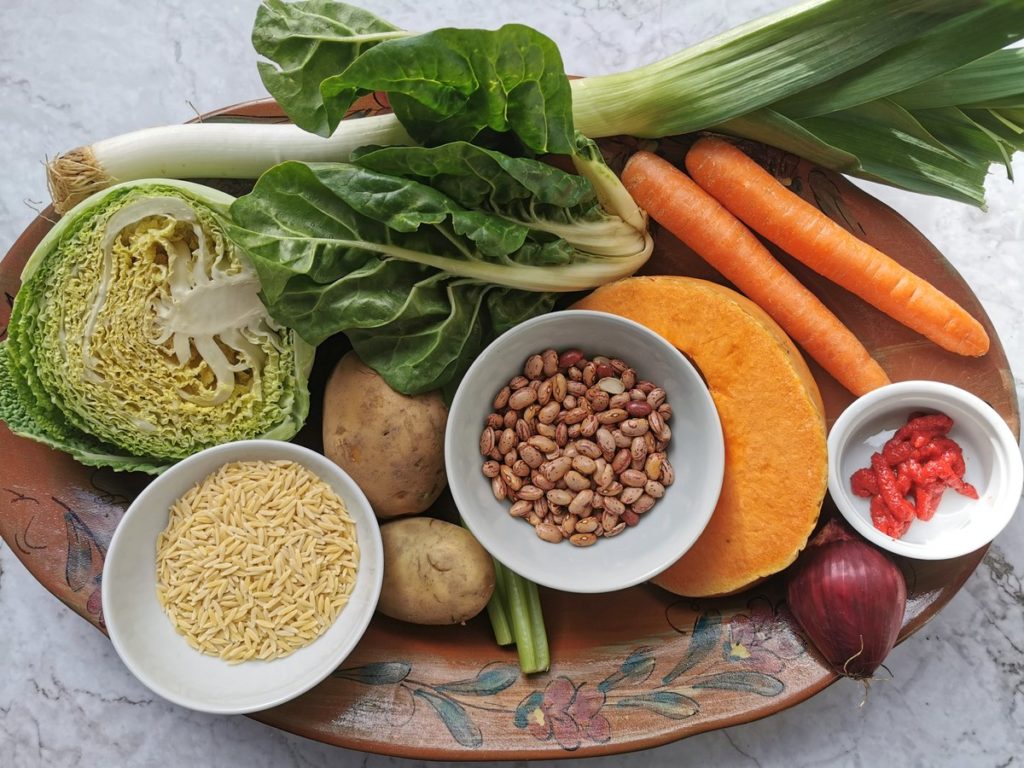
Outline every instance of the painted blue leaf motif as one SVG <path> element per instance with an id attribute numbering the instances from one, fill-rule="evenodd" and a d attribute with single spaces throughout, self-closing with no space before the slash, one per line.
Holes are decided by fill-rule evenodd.
<path id="1" fill-rule="evenodd" d="M 716 674 L 701 678 L 691 684 L 695 688 L 727 690 L 752 693 L 767 697 L 777 696 L 784 690 L 785 686 L 783 682 L 773 676 L 758 672 L 750 671 L 730 671 Z"/>
<path id="2" fill-rule="evenodd" d="M 480 729 L 469 717 L 465 709 L 459 704 L 453 700 L 425 689 L 420 688 L 413 692 L 415 696 L 426 701 L 437 713 L 448 730 L 456 741 L 464 747 L 475 748 L 481 746 L 483 739 Z"/>
<path id="3" fill-rule="evenodd" d="M 664 684 L 670 683 L 680 676 L 694 667 L 714 649 L 719 646 L 722 633 L 722 622 L 721 613 L 717 610 L 703 613 L 695 620 L 690 642 L 685 656 L 677 663 L 675 667 L 661 679 Z"/>
<path id="4" fill-rule="evenodd" d="M 652 655 L 650 647 L 642 647 L 634 650 L 620 666 L 619 670 L 603 680 L 597 687 L 602 693 L 606 693 L 626 682 L 642 682 L 650 676 L 655 668 L 656 662 Z"/>
<path id="5" fill-rule="evenodd" d="M 72 511 L 65 511 L 64 518 L 67 535 L 67 553 L 65 579 L 72 591 L 78 591 L 87 584 L 91 575 L 93 558 L 90 533 L 80 519 Z"/>
<path id="6" fill-rule="evenodd" d="M 520 671 L 518 665 L 504 664 L 499 664 L 486 667 L 473 679 L 461 680 L 434 686 L 435 690 L 443 692 L 480 696 L 492 696 L 512 685 L 519 679 Z"/>
<path id="7" fill-rule="evenodd" d="M 514 724 L 516 728 L 522 729 L 527 727 L 529 720 L 529 715 L 541 706 L 544 697 L 542 691 L 532 691 L 517 707 L 514 716 Z"/>
<path id="8" fill-rule="evenodd" d="M 411 665 L 401 662 L 381 662 L 353 668 L 334 670 L 333 676 L 354 681 L 367 685 L 382 685 L 395 684 L 404 680 L 411 673 Z"/>
<path id="9" fill-rule="evenodd" d="M 680 720 L 692 717 L 701 710 L 697 701 L 685 695 L 669 691 L 659 691 L 641 695 L 626 697 L 615 702 L 617 707 L 634 708 L 642 708 L 671 719 Z"/>

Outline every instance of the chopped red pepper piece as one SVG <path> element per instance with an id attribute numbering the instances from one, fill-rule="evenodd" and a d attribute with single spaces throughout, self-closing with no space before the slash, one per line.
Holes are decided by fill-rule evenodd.
<path id="1" fill-rule="evenodd" d="M 931 437 L 944 436 L 949 432 L 953 425 L 953 419 L 944 414 L 937 413 L 917 416 L 911 419 L 895 433 L 893 439 L 899 442 L 921 436 Z"/>
<path id="2" fill-rule="evenodd" d="M 888 535 L 898 538 L 904 534 L 914 519 L 925 521 L 933 518 L 946 487 L 971 498 L 978 499 L 977 490 L 963 479 L 966 468 L 961 447 L 947 436 L 953 426 L 953 420 L 945 414 L 937 413 L 926 414 L 916 413 L 886 442 L 881 451 L 872 455 L 870 467 L 857 470 L 850 478 L 852 493 L 870 499 L 870 511 L 874 526 Z"/>
<path id="3" fill-rule="evenodd" d="M 900 494 L 893 469 L 886 463 L 881 453 L 874 453 L 871 458 L 871 466 L 875 473 L 879 489 L 879 495 L 894 518 L 901 522 L 913 520 L 916 515 L 913 506 Z"/>
<path id="4" fill-rule="evenodd" d="M 894 538 L 900 538 L 906 531 L 909 527 L 911 521 L 903 522 L 897 521 L 892 515 L 889 509 L 882 499 L 878 494 L 872 497 L 870 504 L 870 512 L 874 526 L 882 532 Z"/>
<path id="5" fill-rule="evenodd" d="M 883 448 L 882 454 L 886 461 L 891 466 L 895 466 L 912 457 L 918 451 L 910 441 L 903 441 L 897 442 L 891 439 Z"/>
<path id="6" fill-rule="evenodd" d="M 856 471 L 851 478 L 851 485 L 853 493 L 858 496 L 869 498 L 878 494 L 878 484 L 874 472 L 869 468 L 863 468 Z"/>
<path id="7" fill-rule="evenodd" d="M 944 491 L 944 485 L 937 482 L 933 482 L 928 484 L 918 485 L 915 490 L 916 510 L 918 518 L 924 521 L 930 520 L 933 516 Z"/>

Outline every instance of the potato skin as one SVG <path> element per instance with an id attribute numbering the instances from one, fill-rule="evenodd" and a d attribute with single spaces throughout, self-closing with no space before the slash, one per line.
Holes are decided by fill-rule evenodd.
<path id="1" fill-rule="evenodd" d="M 438 392 L 408 397 L 390 388 L 381 376 L 364 364 L 353 351 L 339 361 L 328 380 L 324 394 L 322 430 L 325 455 L 344 469 L 363 490 L 379 519 L 422 513 L 433 503 L 446 487 L 444 459 L 444 436 L 448 411 Z"/>
<path id="2" fill-rule="evenodd" d="M 418 624 L 443 625 L 462 623 L 476 615 L 485 608 L 494 590 L 495 576 L 493 560 L 467 529 L 433 518 L 419 517 L 392 521 L 381 526 L 384 556 L 384 575 L 378 610 L 389 617 Z"/>

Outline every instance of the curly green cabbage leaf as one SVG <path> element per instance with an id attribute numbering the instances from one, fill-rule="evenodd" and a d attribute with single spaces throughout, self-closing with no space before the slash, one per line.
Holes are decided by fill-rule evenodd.
<path id="1" fill-rule="evenodd" d="M 120 185 L 91 197 L 69 212 L 39 245 L 24 268 L 5 343 L 0 347 L 0 417 L 13 431 L 69 453 L 84 464 L 155 472 L 203 448 L 234 440 L 259 437 L 286 440 L 299 430 L 309 410 L 307 380 L 314 350 L 293 331 L 272 320 L 260 298 L 260 281 L 248 258 L 225 234 L 225 216 L 233 198 L 218 191 L 186 182 L 145 180 Z"/>

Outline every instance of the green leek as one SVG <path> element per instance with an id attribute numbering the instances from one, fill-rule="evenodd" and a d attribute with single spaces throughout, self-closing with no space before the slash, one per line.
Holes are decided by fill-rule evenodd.
<path id="1" fill-rule="evenodd" d="M 622 134 L 653 138 L 704 130 L 718 131 L 767 143 L 795 153 L 828 168 L 919 192 L 981 205 L 984 199 L 983 179 L 991 162 L 1009 166 L 1009 156 L 1021 147 L 1024 100 L 1024 51 L 1006 47 L 1024 37 L 1024 4 L 1018 0 L 814 0 L 746 24 L 663 59 L 625 72 L 572 81 L 572 118 L 577 130 L 591 139 Z M 291 126 L 200 124 L 139 132 L 68 152 L 50 164 L 49 175 L 58 210 L 65 210 L 86 192 L 123 180 L 148 176 L 252 178 L 281 160 L 344 161 L 358 145 L 412 142 L 397 118 L 384 117 L 343 122 L 332 137 L 309 135 Z M 264 0 L 253 36 L 260 52 L 278 64 L 260 63 L 267 86 L 293 119 L 322 134 L 336 124 L 343 101 L 361 92 L 352 63 L 383 60 L 374 51 L 397 50 L 426 36 L 405 32 L 358 8 L 329 0 Z M 458 95 L 457 88 L 436 91 L 439 102 Z M 459 33 L 448 31 L 437 40 L 456 39 Z"/>

